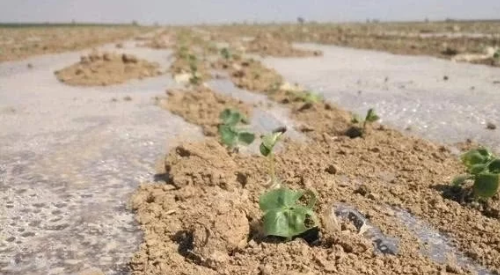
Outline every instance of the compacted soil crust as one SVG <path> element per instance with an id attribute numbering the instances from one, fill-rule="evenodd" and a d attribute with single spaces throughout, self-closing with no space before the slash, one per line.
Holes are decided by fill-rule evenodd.
<path id="1" fill-rule="evenodd" d="M 104 86 L 122 83 L 132 79 L 139 79 L 156 76 L 161 74 L 158 64 L 139 59 L 135 55 L 110 53 L 106 52 L 100 53 L 94 51 L 86 56 L 82 56 L 80 62 L 55 72 L 56 76 L 60 81 L 70 85 L 81 86 Z"/>

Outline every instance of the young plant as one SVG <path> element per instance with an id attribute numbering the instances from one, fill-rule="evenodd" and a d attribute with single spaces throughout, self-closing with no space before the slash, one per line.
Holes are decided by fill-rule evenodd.
<path id="1" fill-rule="evenodd" d="M 299 92 L 295 93 L 296 98 L 307 103 L 317 103 L 323 100 L 323 99 L 322 95 L 311 91 L 306 91 L 302 92 Z"/>
<path id="2" fill-rule="evenodd" d="M 374 112 L 376 111 L 372 108 L 370 108 L 367 112 L 366 116 L 364 120 L 361 120 L 355 113 L 353 116 L 351 122 L 356 124 L 362 122 L 362 131 L 363 133 L 366 132 L 366 128 L 367 124 L 375 122 L 379 120 L 381 118 Z"/>
<path id="3" fill-rule="evenodd" d="M 269 159 L 269 173 L 271 177 L 272 189 L 261 195 L 259 199 L 259 207 L 264 212 L 263 217 L 263 228 L 266 236 L 276 236 L 285 238 L 289 240 L 317 226 L 318 221 L 313 210 L 316 202 L 316 196 L 312 191 L 292 190 L 285 187 L 281 187 L 275 173 L 274 155 L 273 151 L 274 147 L 286 130 L 286 128 L 279 128 L 268 135 L 262 136 L 262 142 L 260 146 L 260 153 Z"/>
<path id="4" fill-rule="evenodd" d="M 236 110 L 226 109 L 221 112 L 219 117 L 222 122 L 219 126 L 218 131 L 220 135 L 222 143 L 230 148 L 234 148 L 240 145 L 248 145 L 252 143 L 255 139 L 255 135 L 243 129 L 238 128 L 237 125 L 240 123 L 247 123 L 245 116 Z"/>
<path id="5" fill-rule="evenodd" d="M 222 48 L 224 49 L 221 49 L 220 53 L 222 57 L 226 60 L 227 60 L 231 59 L 231 55 L 232 56 L 230 52 L 227 48 Z"/>
<path id="6" fill-rule="evenodd" d="M 475 198 L 489 198 L 495 195 L 499 189 L 500 177 L 500 159 L 496 157 L 488 150 L 484 148 L 469 150 L 461 156 L 462 163 L 467 167 L 467 174 L 456 176 L 451 183 L 455 186 L 462 186 L 466 181 L 470 180 L 474 181 L 472 188 L 473 193 Z"/>
<path id="7" fill-rule="evenodd" d="M 499 49 L 494 53 L 493 58 L 498 60 L 499 58 L 500 60 L 500 49 Z"/>
<path id="8" fill-rule="evenodd" d="M 270 179 L 271 181 L 269 186 L 272 188 L 278 187 L 280 186 L 280 182 L 276 176 L 275 167 L 274 155 L 273 151 L 274 147 L 277 143 L 281 137 L 286 131 L 286 127 L 282 127 L 275 130 L 269 134 L 261 137 L 262 141 L 259 148 L 260 149 L 260 153 L 268 159 L 268 163 Z"/>
<path id="9" fill-rule="evenodd" d="M 199 75 L 197 66 L 193 61 L 191 64 L 190 62 L 190 67 L 191 75 L 189 79 L 190 84 L 193 85 L 197 86 L 197 85 L 201 84 L 202 80 L 200 76 Z"/>

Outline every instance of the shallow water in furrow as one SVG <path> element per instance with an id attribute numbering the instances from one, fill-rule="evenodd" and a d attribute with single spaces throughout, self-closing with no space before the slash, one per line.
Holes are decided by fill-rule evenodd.
<path id="1" fill-rule="evenodd" d="M 155 105 L 154 96 L 162 95 L 166 87 L 174 85 L 169 75 L 108 87 L 86 88 L 64 86 L 55 79 L 53 71 L 79 61 L 79 52 L 35 57 L 24 61 L 0 63 L 0 124 L 2 128 L 0 135 L 0 203 L 2 207 L 0 226 L 0 274 L 72 274 L 92 266 L 102 269 L 106 274 L 128 274 L 127 263 L 140 244 L 142 235 L 127 204 L 130 195 L 140 183 L 154 180 L 154 162 L 163 156 L 166 150 L 178 141 L 202 138 L 199 129 Z M 121 51 L 132 53 L 142 58 L 165 64 L 170 52 L 127 47 Z M 25 63 L 33 63 L 33 69 L 28 69 Z M 124 100 L 124 96 L 131 96 L 131 101 Z"/>

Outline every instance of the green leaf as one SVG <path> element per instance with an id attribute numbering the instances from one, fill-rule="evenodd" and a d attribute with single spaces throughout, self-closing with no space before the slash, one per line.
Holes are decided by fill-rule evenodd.
<path id="1" fill-rule="evenodd" d="M 239 132 L 238 135 L 238 141 L 242 143 L 243 144 L 248 145 L 252 143 L 255 139 L 255 134 L 248 132 Z"/>
<path id="2" fill-rule="evenodd" d="M 497 174 L 500 174 L 500 159 L 496 159 L 489 163 L 488 168 L 489 172 Z"/>
<path id="3" fill-rule="evenodd" d="M 279 128 L 270 134 L 262 136 L 262 142 L 260 146 L 260 151 L 263 156 L 268 156 L 272 151 L 275 145 L 284 132 L 286 132 L 286 128 Z"/>
<path id="4" fill-rule="evenodd" d="M 219 117 L 222 120 L 223 124 L 233 126 L 237 125 L 238 123 L 244 119 L 244 116 L 239 112 L 235 110 L 229 109 L 224 109 L 226 110 L 222 111 Z"/>
<path id="5" fill-rule="evenodd" d="M 266 147 L 262 142 L 259 147 L 260 153 L 264 156 L 268 156 L 271 152 L 271 150 Z"/>
<path id="6" fill-rule="evenodd" d="M 231 126 L 227 125 L 220 125 L 218 129 L 219 133 L 220 134 L 222 143 L 229 147 L 233 147 L 237 144 L 238 134 L 233 130 Z"/>
<path id="7" fill-rule="evenodd" d="M 486 173 L 482 173 L 477 175 L 476 176 L 473 188 L 474 192 L 474 193 L 477 197 L 488 198 L 494 196 L 498 190 L 499 184 L 499 174 Z"/>
<path id="8" fill-rule="evenodd" d="M 361 117 L 360 119 L 359 115 L 355 114 L 352 114 L 351 123 L 355 123 L 354 124 L 361 122 Z"/>
<path id="9" fill-rule="evenodd" d="M 228 49 L 226 48 L 222 48 L 220 52 L 223 57 L 223 58 L 227 60 L 231 58 L 231 55 Z"/>
<path id="10" fill-rule="evenodd" d="M 370 108 L 367 113 L 365 120 L 365 121 L 370 122 L 374 122 L 380 119 L 380 118 L 375 112 L 373 108 Z"/>
<path id="11" fill-rule="evenodd" d="M 475 175 L 480 173 L 484 171 L 488 168 L 488 165 L 486 164 L 476 164 L 474 165 L 473 165 L 468 168 L 468 172 L 471 174 Z"/>
<path id="12" fill-rule="evenodd" d="M 452 181 L 452 185 L 455 186 L 460 186 L 464 184 L 466 180 L 468 180 L 474 178 L 474 176 L 470 175 L 458 175 L 460 176 L 456 176 Z"/>
<path id="13" fill-rule="evenodd" d="M 313 210 L 316 198 L 312 192 L 308 191 L 308 194 L 312 194 L 311 202 L 306 206 L 299 204 L 299 199 L 307 193 L 300 191 L 296 191 L 286 188 L 282 188 L 278 189 L 274 189 L 260 196 L 259 205 L 264 214 L 263 218 L 264 226 L 265 235 L 270 235 L 288 238 L 298 235 L 316 226 L 317 223 L 315 214 Z M 308 221 L 312 221 L 312 223 L 308 225 Z"/>
<path id="14" fill-rule="evenodd" d="M 485 164 L 490 161 L 491 157 L 492 159 L 492 154 L 488 150 L 483 148 L 478 148 L 480 149 L 474 149 L 469 151 L 465 153 L 461 156 L 461 159 L 465 166 L 466 166 L 470 169 L 473 165 L 481 164 Z"/>

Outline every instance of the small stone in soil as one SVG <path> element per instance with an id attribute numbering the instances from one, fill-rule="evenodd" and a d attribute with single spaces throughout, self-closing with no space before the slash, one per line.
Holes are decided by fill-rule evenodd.
<path id="1" fill-rule="evenodd" d="M 497 127 L 494 123 L 490 122 L 488 122 L 486 126 L 487 129 L 490 130 L 495 130 Z"/>
<path id="2" fill-rule="evenodd" d="M 336 174 L 338 172 L 338 168 L 334 165 L 330 165 L 324 170 L 330 174 Z"/>

